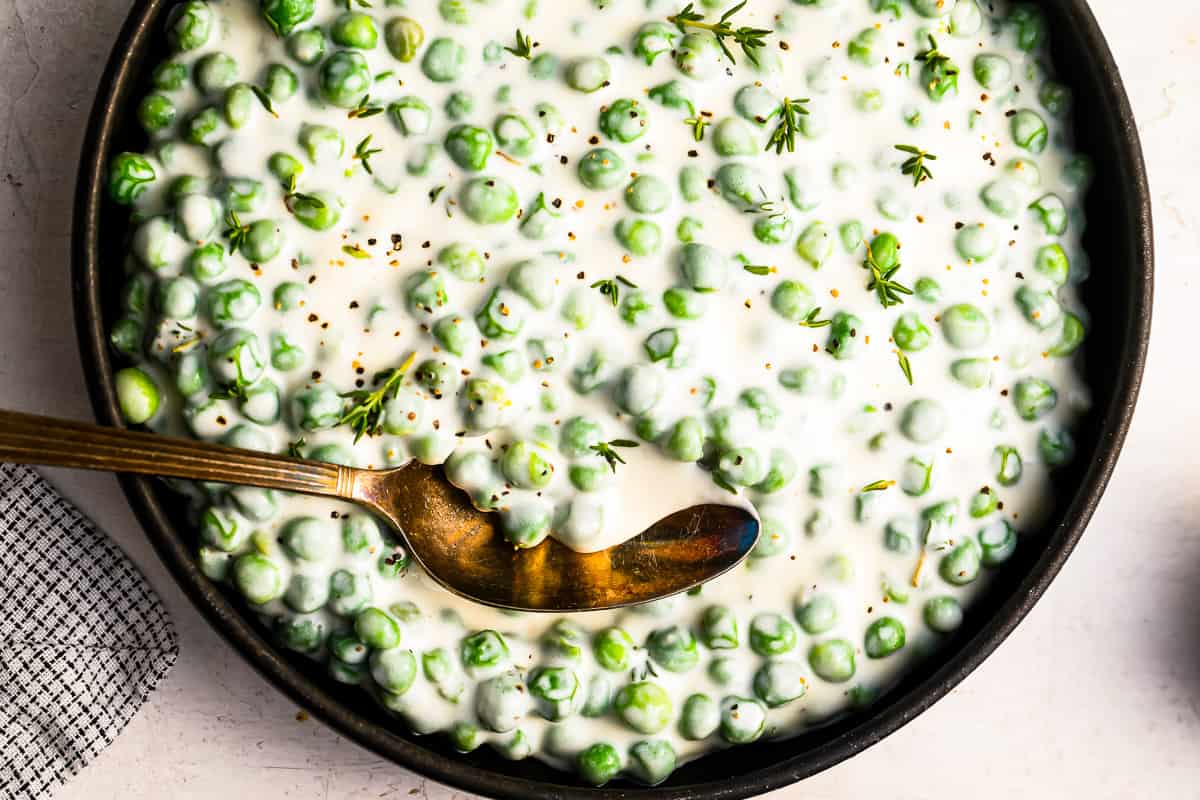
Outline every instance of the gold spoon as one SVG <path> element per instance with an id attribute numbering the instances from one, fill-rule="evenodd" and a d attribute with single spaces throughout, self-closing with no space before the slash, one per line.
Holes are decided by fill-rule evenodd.
<path id="1" fill-rule="evenodd" d="M 751 550 L 760 532 L 757 518 L 744 508 L 715 504 L 695 505 L 665 517 L 640 534 L 610 549 L 581 554 L 550 538 L 529 549 L 516 549 L 495 529 L 492 513 L 480 511 L 435 468 L 416 463 L 387 470 L 358 469 L 184 439 L 0 410 L 0 462 L 31 464 L 130 473 L 255 486 L 334 498 L 363 505 L 388 522 L 402 538 L 413 557 L 433 579 L 455 594 L 488 605 L 523 611 L 574 611 L 606 609 L 641 603 L 685 591 L 714 578 L 738 564 Z"/>

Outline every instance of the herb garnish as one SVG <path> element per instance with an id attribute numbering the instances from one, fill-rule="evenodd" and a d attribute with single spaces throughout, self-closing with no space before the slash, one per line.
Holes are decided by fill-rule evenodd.
<path id="1" fill-rule="evenodd" d="M 589 288 L 597 288 L 603 296 L 608 297 L 614 307 L 618 306 L 619 302 L 619 287 L 618 282 L 630 288 L 638 288 L 636 285 L 621 275 L 617 275 L 614 279 L 605 279 L 599 280 L 592 284 Z"/>
<path id="2" fill-rule="evenodd" d="M 227 212 L 225 222 L 228 227 L 223 233 L 229 240 L 229 252 L 231 255 L 238 251 L 245 241 L 250 231 L 250 226 L 242 224 L 236 212 L 232 209 Z"/>
<path id="3" fill-rule="evenodd" d="M 773 33 L 771 29 L 762 29 L 743 26 L 736 29 L 729 23 L 729 19 L 746 5 L 748 0 L 744 0 L 723 13 L 717 23 L 703 23 L 704 14 L 694 10 L 693 3 L 689 3 L 677 14 L 667 17 L 667 21 L 674 23 L 681 33 L 687 33 L 689 27 L 709 31 L 716 39 L 718 44 L 731 63 L 737 63 L 725 40 L 730 38 L 739 45 L 749 60 L 755 65 L 759 63 L 757 50 L 765 45 L 764 37 Z"/>
<path id="4" fill-rule="evenodd" d="M 302 437 L 287 444 L 287 453 L 290 457 L 297 458 L 304 458 L 302 449 L 306 444 L 306 440 Z"/>
<path id="5" fill-rule="evenodd" d="M 860 489 L 860 492 L 866 492 L 886 490 L 895 483 L 893 481 L 881 479 L 868 484 L 864 486 Z"/>
<path id="6" fill-rule="evenodd" d="M 692 129 L 694 140 L 698 142 L 703 141 L 705 127 L 711 122 L 701 114 L 683 120 L 685 124 L 689 125 Z"/>
<path id="7" fill-rule="evenodd" d="M 522 31 L 518 27 L 515 34 L 515 47 L 506 47 L 503 49 L 517 57 L 525 59 L 531 59 L 531 52 L 534 44 L 529 36 L 523 35 Z"/>
<path id="8" fill-rule="evenodd" d="M 384 370 L 374 375 L 373 385 L 382 384 L 379 388 L 371 391 L 360 389 L 339 395 L 352 401 L 352 405 L 338 420 L 338 425 L 347 424 L 355 431 L 355 444 L 363 435 L 376 436 L 381 432 L 385 402 L 397 396 L 407 371 L 415 359 L 417 353 L 413 352 L 405 360 L 399 368 Z"/>
<path id="9" fill-rule="evenodd" d="M 770 274 L 773 270 L 773 268 L 765 265 L 752 265 L 748 264 L 743 266 L 743 269 L 747 272 L 755 275 L 764 276 Z"/>
<path id="10" fill-rule="evenodd" d="M 906 354 L 901 351 L 897 351 L 897 357 L 899 365 L 906 378 L 909 385 L 913 385 L 913 376 L 910 362 Z"/>
<path id="11" fill-rule="evenodd" d="M 767 117 L 767 121 L 778 115 L 780 121 L 770 138 L 764 150 L 769 151 L 773 148 L 777 155 L 782 153 L 785 147 L 789 153 L 794 152 L 796 133 L 799 127 L 799 117 L 810 114 L 804 104 L 809 102 L 808 98 L 793 99 L 785 98 L 782 104 Z"/>
<path id="12" fill-rule="evenodd" d="M 915 60 L 924 64 L 936 77 L 954 76 L 959 73 L 958 67 L 951 63 L 950 57 L 940 52 L 937 48 L 937 43 L 933 36 L 929 34 L 928 39 L 930 45 L 929 49 L 920 52 L 915 56 Z"/>
<path id="13" fill-rule="evenodd" d="M 373 175 L 373 171 L 369 161 L 372 156 L 382 152 L 381 148 L 369 148 L 373 135 L 368 135 L 356 145 L 355 153 L 352 160 L 359 160 L 368 174 Z"/>
<path id="14" fill-rule="evenodd" d="M 832 325 L 832 319 L 818 319 L 821 309 L 820 307 L 816 307 L 809 312 L 804 319 L 798 323 L 801 327 L 814 328 L 820 328 Z"/>
<path id="15" fill-rule="evenodd" d="M 925 164 L 925 160 L 936 160 L 937 156 L 912 145 L 895 145 L 896 150 L 910 154 L 912 156 L 904 161 L 901 168 L 902 174 L 912 176 L 914 187 L 918 187 L 922 181 L 933 179 L 933 174 Z"/>
<path id="16" fill-rule="evenodd" d="M 901 267 L 899 261 L 886 269 L 882 269 L 876 261 L 869 242 L 864 242 L 866 246 L 867 258 L 863 263 L 863 267 L 870 270 L 871 276 L 866 288 L 875 291 L 881 304 L 885 308 L 904 303 L 902 295 L 913 295 L 912 290 L 896 281 L 890 279 Z"/>
<path id="17" fill-rule="evenodd" d="M 347 112 L 347 117 L 351 119 L 364 119 L 384 112 L 384 108 L 380 105 L 371 103 L 369 94 L 363 96 L 355 107 Z"/>
<path id="18" fill-rule="evenodd" d="M 445 189 L 446 185 L 437 185 L 428 192 L 428 195 L 431 205 L 435 203 L 440 195 Z"/>
<path id="19" fill-rule="evenodd" d="M 638 447 L 639 443 L 635 441 L 624 439 L 615 439 L 608 442 L 603 442 L 591 445 L 590 449 L 603 457 L 610 467 L 611 471 L 615 473 L 617 463 L 625 464 L 625 461 L 614 448 L 627 448 Z"/>
<path id="20" fill-rule="evenodd" d="M 250 87 L 256 97 L 268 113 L 274 117 L 279 119 L 279 115 L 275 110 L 270 96 L 261 88 L 252 84 Z"/>
<path id="21" fill-rule="evenodd" d="M 233 382 L 223 386 L 215 392 L 210 393 L 209 398 L 212 400 L 234 400 L 243 401 L 247 399 L 247 390 L 251 383 L 243 379 L 240 374 Z"/>
<path id="22" fill-rule="evenodd" d="M 343 245 L 341 249 L 345 253 L 356 259 L 367 259 L 371 256 L 369 253 L 358 245 L 354 244 L 355 245 Z"/>

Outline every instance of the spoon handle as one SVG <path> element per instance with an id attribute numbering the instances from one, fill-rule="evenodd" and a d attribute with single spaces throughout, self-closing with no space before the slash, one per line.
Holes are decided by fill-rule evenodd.
<path id="1" fill-rule="evenodd" d="M 308 461 L 178 438 L 10 411 L 0 410 L 0 463 L 16 463 L 129 473 L 248 485 L 318 495 L 349 497 L 354 470 L 322 462 Z"/>

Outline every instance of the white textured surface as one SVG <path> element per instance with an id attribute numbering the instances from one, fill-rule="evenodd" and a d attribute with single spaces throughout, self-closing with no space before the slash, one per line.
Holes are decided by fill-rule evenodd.
<path id="1" fill-rule="evenodd" d="M 1193 0 L 1094 0 L 1093 5 L 1119 62 L 1139 123 L 1154 192 L 1159 275 L 1152 350 L 1138 414 L 1112 484 L 1087 534 L 1060 577 L 1015 634 L 977 672 L 919 719 L 862 755 L 775 797 L 836 798 L 1037 797 L 1200 797 L 1200 461 L 1194 453 L 1200 430 L 1195 329 L 1200 210 L 1200 8 Z M 55 472 L 50 478 L 115 538 L 144 570 L 171 610 L 180 631 L 183 652 L 172 673 L 116 742 L 57 795 L 64 800 L 213 798 L 464 797 L 381 761 L 313 721 L 296 721 L 297 710 L 256 675 L 210 630 L 170 581 L 126 507 L 114 479 L 101 475 Z M 69 307 L 68 234 L 72 190 L 83 126 L 107 51 L 127 9 L 127 0 L 0 0 L 0 406 L 89 419 Z M 1092 280 L 1104 281 L 1104 257 L 1096 254 Z"/>

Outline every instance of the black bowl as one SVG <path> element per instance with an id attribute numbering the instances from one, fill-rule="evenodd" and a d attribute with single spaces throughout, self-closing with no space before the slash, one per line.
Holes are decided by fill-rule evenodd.
<path id="1" fill-rule="evenodd" d="M 604 789 L 586 789 L 570 783 L 570 776 L 531 759 L 510 763 L 484 748 L 470 755 L 457 754 L 443 737 L 412 737 L 359 689 L 343 687 L 325 677 L 321 665 L 278 652 L 252 615 L 198 570 L 179 500 L 153 480 L 127 477 L 121 481 L 130 503 L 168 569 L 207 619 L 248 661 L 284 693 L 345 736 L 400 765 L 444 783 L 486 795 L 523 800 L 539 798 L 744 798 L 780 787 L 830 767 L 882 739 L 937 701 L 983 661 L 1018 624 L 1061 568 L 1089 521 L 1109 478 L 1130 423 L 1146 355 L 1152 299 L 1152 244 L 1149 194 L 1137 132 L 1116 65 L 1085 0 L 1045 0 L 1057 72 L 1074 90 L 1078 149 L 1092 156 L 1099 168 L 1087 201 L 1088 227 L 1084 242 L 1094 264 L 1094 277 L 1083 286 L 1084 298 L 1095 322 L 1089 335 L 1086 371 L 1095 404 L 1077 432 L 1078 454 L 1073 467 L 1056 476 L 1058 505 L 1041 535 L 1026 536 L 1015 557 L 967 613 L 966 622 L 936 656 L 909 674 L 868 709 L 793 738 L 713 753 L 682 767 L 663 785 L 650 789 L 615 783 Z M 145 146 L 132 111 L 145 86 L 145 68 L 160 56 L 161 23 L 172 0 L 136 0 L 103 75 L 82 153 L 73 229 L 73 285 L 79 339 L 93 405 L 102 424 L 120 425 L 106 332 L 118 311 L 125 211 L 105 200 L 104 173 L 109 154 Z"/>

